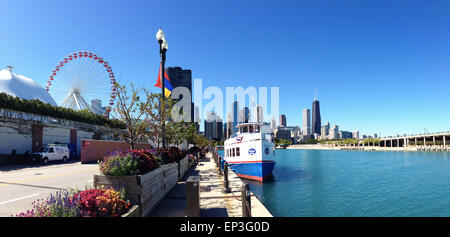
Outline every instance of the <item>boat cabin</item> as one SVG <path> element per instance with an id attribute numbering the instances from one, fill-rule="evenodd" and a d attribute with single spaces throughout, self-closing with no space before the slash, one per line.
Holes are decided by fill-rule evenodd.
<path id="1" fill-rule="evenodd" d="M 259 123 L 243 123 L 245 124 L 241 124 L 237 125 L 238 130 L 240 134 L 247 133 L 260 133 L 261 131 L 261 124 Z"/>

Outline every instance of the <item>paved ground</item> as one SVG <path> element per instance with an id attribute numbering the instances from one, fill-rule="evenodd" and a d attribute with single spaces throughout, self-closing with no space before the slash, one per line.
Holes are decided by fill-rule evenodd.
<path id="1" fill-rule="evenodd" d="M 211 158 L 211 154 L 207 154 L 207 158 L 201 160 L 197 166 L 193 167 L 177 185 L 151 214 L 152 217 L 182 217 L 186 216 L 186 198 L 185 181 L 189 176 L 196 175 L 200 176 L 200 206 L 201 210 L 200 215 L 203 217 L 242 217 L 242 212 L 241 203 L 240 199 L 242 182 L 240 178 L 234 174 L 230 169 L 229 174 L 229 179 L 230 187 L 234 194 L 222 194 L 223 182 L 223 176 L 218 175 L 214 160 Z M 253 217 L 270 217 L 272 216 L 253 194 L 251 200 Z"/>
<path id="2" fill-rule="evenodd" d="M 16 165 L 0 166 L 0 216 L 9 216 L 14 215 L 32 208 L 32 202 L 39 198 L 47 198 L 48 195 L 62 189 L 72 188 L 77 189 L 84 189 L 93 185 L 93 174 L 99 174 L 98 164 L 82 164 L 79 162 L 70 162 L 66 163 L 56 162 L 51 162 L 47 165 Z"/>

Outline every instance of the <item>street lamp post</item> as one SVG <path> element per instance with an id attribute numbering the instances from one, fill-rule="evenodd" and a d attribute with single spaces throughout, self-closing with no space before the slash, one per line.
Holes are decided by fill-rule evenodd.
<path id="1" fill-rule="evenodd" d="M 165 124 L 165 118 L 163 121 L 163 116 L 165 115 L 164 111 L 162 107 L 164 103 L 162 103 L 165 98 L 165 76 L 164 78 L 165 73 L 164 72 L 165 68 L 166 52 L 168 48 L 168 44 L 165 38 L 164 32 L 163 32 L 161 28 L 160 28 L 156 34 L 156 38 L 158 42 L 160 47 L 161 67 L 161 76 L 160 74 L 161 81 L 162 87 L 161 85 L 162 96 L 160 102 L 160 106 L 159 106 L 162 125 L 161 126 L 162 146 L 164 149 L 165 145 L 165 134 L 164 130 Z"/>

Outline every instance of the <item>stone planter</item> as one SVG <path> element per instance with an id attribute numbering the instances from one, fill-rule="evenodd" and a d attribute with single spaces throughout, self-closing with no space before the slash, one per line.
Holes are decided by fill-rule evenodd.
<path id="1" fill-rule="evenodd" d="M 134 205 L 124 214 L 120 216 L 122 217 L 140 217 L 140 210 L 139 205 Z"/>

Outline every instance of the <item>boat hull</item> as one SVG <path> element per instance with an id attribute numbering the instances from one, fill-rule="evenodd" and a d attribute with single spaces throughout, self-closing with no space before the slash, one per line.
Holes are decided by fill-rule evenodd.
<path id="1" fill-rule="evenodd" d="M 275 165 L 275 161 L 269 161 L 263 160 L 265 161 L 243 161 L 231 162 L 227 162 L 228 166 L 240 177 L 247 179 L 254 180 L 261 182 L 268 179 L 272 177 L 272 172 Z"/>

